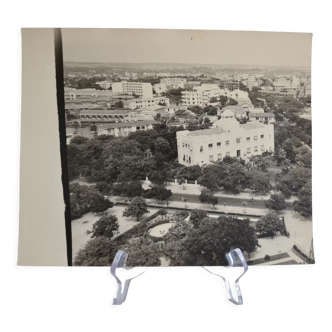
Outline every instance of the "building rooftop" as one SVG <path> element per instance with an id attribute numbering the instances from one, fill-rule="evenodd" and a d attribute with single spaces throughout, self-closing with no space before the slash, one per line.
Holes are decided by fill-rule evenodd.
<path id="1" fill-rule="evenodd" d="M 100 115 L 126 115 L 130 113 L 132 111 L 128 110 L 106 110 L 97 109 L 93 110 L 84 110 L 80 112 L 80 115 L 93 115 L 91 114 Z"/>
<path id="2" fill-rule="evenodd" d="M 241 127 L 248 130 L 253 129 L 264 128 L 265 126 L 266 125 L 256 122 L 249 122 L 245 124 L 240 125 L 242 126 Z"/>
<path id="3" fill-rule="evenodd" d="M 248 116 L 253 117 L 262 117 L 273 118 L 276 116 L 272 113 L 250 113 L 250 115 Z"/>
<path id="4" fill-rule="evenodd" d="M 102 129 L 107 129 L 125 127 L 131 127 L 139 125 L 151 125 L 159 123 L 153 120 L 141 120 L 143 121 L 138 121 L 124 122 L 105 124 L 101 125 Z"/>
<path id="5" fill-rule="evenodd" d="M 227 132 L 222 128 L 213 128 L 211 129 L 206 129 L 194 131 L 190 131 L 187 135 L 188 136 L 199 136 L 214 135 L 221 134 Z"/>

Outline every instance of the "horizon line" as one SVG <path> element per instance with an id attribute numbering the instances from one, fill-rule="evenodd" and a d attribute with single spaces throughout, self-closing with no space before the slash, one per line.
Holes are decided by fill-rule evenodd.
<path id="1" fill-rule="evenodd" d="M 97 61 L 82 61 L 66 60 L 68 61 L 64 61 L 64 63 L 71 63 L 100 64 L 137 64 L 135 65 L 142 64 L 174 64 L 197 65 L 210 66 L 214 65 L 221 66 L 245 66 L 266 67 L 300 67 L 311 68 L 311 64 L 310 66 L 304 65 L 269 65 L 247 64 L 236 64 L 226 63 L 222 64 L 212 63 L 208 64 L 200 63 L 195 63 L 173 62 L 119 62 Z"/>

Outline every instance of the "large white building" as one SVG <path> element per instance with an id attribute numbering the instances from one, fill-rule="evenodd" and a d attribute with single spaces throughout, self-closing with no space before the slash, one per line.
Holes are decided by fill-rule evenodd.
<path id="1" fill-rule="evenodd" d="M 188 166 L 193 165 L 201 165 L 208 164 L 214 161 L 218 161 L 227 156 L 234 157 L 240 157 L 244 159 L 254 155 L 259 155 L 266 151 L 274 151 L 274 129 L 273 125 L 265 125 L 258 122 L 253 122 L 241 124 L 234 118 L 228 118 L 216 125 L 216 128 L 193 131 L 177 131 L 177 138 L 178 160 L 181 164 Z"/>
<path id="2" fill-rule="evenodd" d="M 188 80 L 179 78 L 175 78 L 167 77 L 169 78 L 164 78 L 160 80 L 160 83 L 165 84 L 166 88 L 169 89 L 173 89 L 184 88 L 184 87 Z"/>
<path id="3" fill-rule="evenodd" d="M 123 81 L 121 82 L 116 82 L 112 84 L 112 91 L 114 92 L 118 92 L 131 94 L 135 94 L 141 97 L 146 98 L 152 98 L 153 96 L 153 91 L 151 83 L 131 82 Z"/>
<path id="4" fill-rule="evenodd" d="M 139 108 L 153 106 L 151 105 L 165 104 L 165 106 L 168 106 L 169 104 L 169 98 L 163 97 L 154 97 L 150 98 L 132 99 L 124 102 L 124 106 L 134 110 L 135 109 Z"/>
<path id="5" fill-rule="evenodd" d="M 193 91 L 183 91 L 181 92 L 182 96 L 182 105 L 187 106 L 197 105 L 200 106 L 205 106 L 209 104 L 212 97 L 215 97 L 218 101 L 219 99 L 220 93 L 220 89 L 218 85 L 216 84 L 202 84 L 201 86 L 197 86 L 193 87 Z"/>

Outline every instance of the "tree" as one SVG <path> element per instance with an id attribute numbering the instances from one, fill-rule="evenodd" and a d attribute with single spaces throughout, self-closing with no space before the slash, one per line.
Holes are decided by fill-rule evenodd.
<path id="1" fill-rule="evenodd" d="M 104 181 L 102 181 L 95 184 L 97 185 L 95 187 L 98 192 L 102 195 L 109 195 L 111 191 L 112 187 L 112 185 Z"/>
<path id="2" fill-rule="evenodd" d="M 312 152 L 310 148 L 306 146 L 301 146 L 295 150 L 295 161 L 298 166 L 303 167 L 311 168 L 312 166 Z"/>
<path id="3" fill-rule="evenodd" d="M 170 153 L 170 146 L 167 140 L 159 136 L 155 142 L 155 151 L 158 152 L 159 152 L 166 156 Z"/>
<path id="4" fill-rule="evenodd" d="M 120 108 L 120 109 L 124 107 L 124 105 L 122 101 L 119 101 L 115 103 L 114 106 L 116 108 Z"/>
<path id="5" fill-rule="evenodd" d="M 212 191 L 208 189 L 203 189 L 200 194 L 199 199 L 201 203 L 205 203 L 212 204 L 214 208 L 217 203 L 218 205 L 218 199 L 215 197 L 214 196 Z"/>
<path id="6" fill-rule="evenodd" d="M 253 190 L 256 193 L 263 195 L 267 193 L 271 190 L 270 179 L 268 174 L 258 170 L 259 169 L 253 168 L 249 173 L 249 179 L 250 177 L 249 184 L 249 188 Z"/>
<path id="7" fill-rule="evenodd" d="M 293 203 L 294 209 L 295 211 L 300 213 L 302 216 L 307 217 L 311 217 L 312 215 L 312 184 L 310 180 L 300 191 L 299 193 L 298 200 L 294 201 Z"/>
<path id="8" fill-rule="evenodd" d="M 69 189 L 70 193 L 70 199 L 71 219 L 73 220 L 79 218 L 83 215 L 89 212 L 97 213 L 98 212 L 102 212 L 114 206 L 112 202 L 105 198 L 97 191 L 95 187 L 91 186 L 79 185 L 78 182 L 70 185 Z"/>
<path id="9" fill-rule="evenodd" d="M 215 218 L 205 218 L 198 227 L 190 228 L 188 224 L 177 223 L 165 236 L 165 255 L 171 258 L 171 265 L 176 266 L 213 266 L 228 265 L 225 255 L 233 248 L 238 248 L 249 253 L 253 252 L 259 246 L 256 233 L 253 227 L 249 226 L 249 219 L 239 219 L 231 217 L 221 216 L 216 220 Z"/>
<path id="10" fill-rule="evenodd" d="M 88 235 L 92 233 L 91 238 L 101 237 L 101 236 L 106 238 L 110 240 L 112 237 L 118 233 L 119 226 L 118 222 L 118 218 L 114 215 L 106 215 L 108 216 L 104 216 L 94 223 L 93 226 L 92 231 L 88 231 L 86 232 Z"/>
<path id="11" fill-rule="evenodd" d="M 190 212 L 190 220 L 194 226 L 194 227 L 198 227 L 203 220 L 209 216 L 205 210 L 195 209 Z"/>
<path id="12" fill-rule="evenodd" d="M 228 104 L 231 105 L 238 105 L 238 102 L 234 99 L 233 98 L 229 98 Z"/>
<path id="13" fill-rule="evenodd" d="M 90 131 L 94 131 L 92 132 L 97 133 L 97 125 L 94 123 L 90 125 Z"/>
<path id="14" fill-rule="evenodd" d="M 86 144 L 88 140 L 88 138 L 81 136 L 75 136 L 71 139 L 70 144 L 82 145 L 80 144 Z"/>
<path id="15" fill-rule="evenodd" d="M 220 103 L 222 108 L 227 105 L 228 99 L 228 97 L 221 95 L 220 98 Z"/>
<path id="16" fill-rule="evenodd" d="M 269 197 L 271 198 L 265 203 L 266 208 L 278 211 L 286 208 L 285 196 L 282 194 L 273 194 Z"/>
<path id="17" fill-rule="evenodd" d="M 85 246 L 81 249 L 80 249 L 75 258 L 74 263 L 75 266 L 110 266 L 114 257 L 114 249 L 110 240 L 105 237 L 95 237 L 87 242 Z"/>
<path id="18" fill-rule="evenodd" d="M 134 197 L 130 204 L 125 210 L 122 215 L 126 217 L 135 216 L 137 221 L 138 221 L 140 217 L 149 212 L 149 211 L 147 208 L 146 202 L 145 202 L 144 198 L 140 197 Z"/>
<path id="19" fill-rule="evenodd" d="M 126 197 L 131 198 L 137 196 L 141 196 L 143 192 L 143 189 L 140 182 L 136 181 L 132 180 L 134 181 L 122 182 L 118 183 L 114 185 L 113 190 L 114 195 L 119 196 L 117 195 L 122 195 Z"/>
<path id="20" fill-rule="evenodd" d="M 167 203 L 169 199 L 172 195 L 172 191 L 170 189 L 166 189 L 163 185 L 155 185 L 153 186 L 145 192 L 144 197 L 149 198 L 153 198 L 157 200 L 158 201 L 165 201 L 166 199 Z"/>
<path id="21" fill-rule="evenodd" d="M 261 234 L 271 234 L 273 239 L 273 237 L 278 231 L 282 232 L 286 232 L 283 224 L 276 213 L 274 212 L 269 212 L 268 214 L 264 216 L 259 219 L 256 225 L 256 231 L 260 233 Z"/>
<path id="22" fill-rule="evenodd" d="M 206 124 L 210 124 L 210 119 L 207 117 L 204 118 L 204 123 Z"/>

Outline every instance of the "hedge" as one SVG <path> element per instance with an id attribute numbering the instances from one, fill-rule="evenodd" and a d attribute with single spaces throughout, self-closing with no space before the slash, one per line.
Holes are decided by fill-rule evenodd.
<path id="1" fill-rule="evenodd" d="M 135 235 L 136 236 L 143 236 L 147 229 L 147 222 L 155 218 L 160 214 L 160 210 L 143 220 L 133 227 L 127 231 L 121 234 L 113 240 L 112 241 L 113 245 L 119 246 L 126 243 L 126 241 Z"/>

